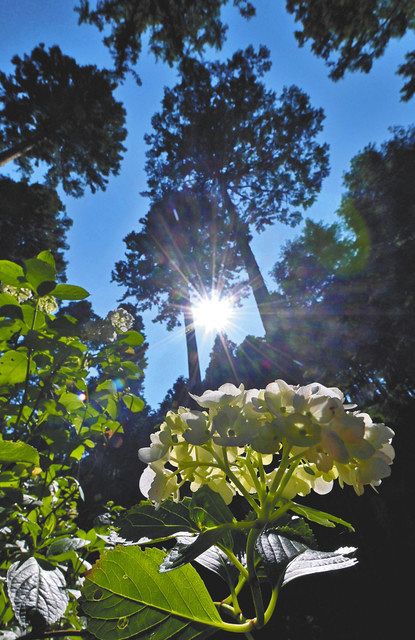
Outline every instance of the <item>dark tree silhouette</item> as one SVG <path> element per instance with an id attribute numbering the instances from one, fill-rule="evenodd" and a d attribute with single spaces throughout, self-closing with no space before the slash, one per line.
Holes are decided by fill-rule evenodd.
<path id="1" fill-rule="evenodd" d="M 238 51 L 226 62 L 203 63 L 188 58 L 181 64 L 181 81 L 172 89 L 166 89 L 161 111 L 152 118 L 153 132 L 145 137 L 149 148 L 147 154 L 148 195 L 157 202 L 167 192 L 174 192 L 189 188 L 211 193 L 216 199 L 223 216 L 229 219 L 266 331 L 271 333 L 270 296 L 250 245 L 250 225 L 259 231 L 276 221 L 294 225 L 301 219 L 301 210 L 312 203 L 328 171 L 327 146 L 316 141 L 324 118 L 322 111 L 311 107 L 308 96 L 296 87 L 285 88 L 279 98 L 260 81 L 271 65 L 267 48 L 261 47 L 257 52 L 250 46 L 244 51 Z"/>
<path id="2" fill-rule="evenodd" d="M 214 389 L 225 383 L 229 382 L 238 386 L 241 381 L 237 370 L 236 369 L 235 354 L 237 346 L 233 341 L 229 340 L 225 333 L 218 333 L 215 338 L 211 352 L 208 366 L 206 370 L 203 385 L 205 389 Z"/>
<path id="3" fill-rule="evenodd" d="M 54 255 L 58 271 L 63 275 L 66 263 L 63 252 L 69 247 L 66 243 L 65 235 L 72 222 L 66 215 L 64 206 L 54 189 L 37 183 L 29 185 L 26 181 L 16 182 L 9 178 L 0 176 L 0 258 L 20 262 L 33 256 L 44 250 L 49 249 Z"/>
<path id="4" fill-rule="evenodd" d="M 221 9 L 229 0 L 97 0 L 93 4 L 86 0 L 80 0 L 80 4 L 75 9 L 79 16 L 79 23 L 94 24 L 101 31 L 109 31 L 102 41 L 109 49 L 115 64 L 115 74 L 122 79 L 131 70 L 139 82 L 139 77 L 133 69 L 137 62 L 141 53 L 143 36 L 149 34 L 148 47 L 155 56 L 171 65 L 185 55 L 203 53 L 205 46 L 221 47 L 225 38 L 226 26 L 222 23 L 220 15 Z M 233 4 L 237 6 L 244 17 L 248 18 L 254 14 L 254 8 L 250 0 L 233 0 Z"/>
<path id="5" fill-rule="evenodd" d="M 132 232 L 124 239 L 127 246 L 126 260 L 117 262 L 113 276 L 114 280 L 127 288 L 122 300 L 133 298 L 140 312 L 157 306 L 158 312 L 154 322 L 166 322 L 169 331 L 184 322 L 187 349 L 189 373 L 189 387 L 193 389 L 201 382 L 200 369 L 192 307 L 192 303 L 209 295 L 212 290 L 232 294 L 236 303 L 244 292 L 243 283 L 239 282 L 240 256 L 234 242 L 230 240 L 231 232 L 219 212 L 215 202 L 205 194 L 183 191 L 168 196 L 153 205 L 146 217 L 140 220 L 141 228 L 139 232 Z"/>
<path id="6" fill-rule="evenodd" d="M 346 71 L 357 71 L 369 72 L 375 60 L 383 55 L 387 46 L 392 39 L 400 39 L 408 31 L 413 31 L 415 23 L 415 5 L 413 0 L 347 0 L 336 2 L 329 0 L 286 0 L 287 9 L 303 27 L 295 33 L 300 46 L 311 40 L 311 50 L 326 61 L 330 69 L 330 77 L 335 80 L 342 78 Z M 402 100 L 409 100 L 415 92 L 415 50 L 406 54 L 406 61 L 398 68 L 398 73 L 408 80 L 401 90 Z"/>
<path id="7" fill-rule="evenodd" d="M 309 222 L 299 239 L 288 244 L 274 271 L 286 307 L 293 338 L 299 350 L 299 359 L 303 359 L 311 366 L 318 367 L 326 380 L 346 385 L 354 396 L 366 390 L 366 401 L 384 402 L 388 399 L 403 402 L 413 396 L 415 373 L 413 355 L 415 346 L 414 301 L 415 280 L 412 264 L 415 247 L 413 208 L 415 199 L 415 128 L 393 130 L 394 135 L 378 149 L 371 144 L 352 160 L 351 167 L 345 178 L 346 191 L 339 209 L 340 223 L 329 226 Z"/>
<path id="8" fill-rule="evenodd" d="M 55 187 L 60 183 L 67 194 L 81 196 L 87 186 L 93 193 L 98 189 L 105 189 L 109 175 L 118 173 L 124 148 L 122 143 L 126 137 L 125 120 L 125 111 L 121 103 L 114 100 L 113 93 L 116 86 L 109 72 L 91 65 L 79 66 L 74 59 L 63 54 L 57 45 L 46 50 L 43 44 L 22 58 L 15 56 L 12 60 L 15 67 L 15 74 L 0 73 L 0 102 L 3 106 L 0 111 L 0 167 L 14 160 L 26 176 L 32 172 L 34 165 L 43 164 L 47 166 L 46 181 L 49 186 Z"/>

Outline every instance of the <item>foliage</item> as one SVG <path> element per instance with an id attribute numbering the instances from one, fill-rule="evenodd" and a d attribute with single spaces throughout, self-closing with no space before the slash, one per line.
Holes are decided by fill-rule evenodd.
<path id="1" fill-rule="evenodd" d="M 250 224 L 260 231 L 277 220 L 294 226 L 301 218 L 300 209 L 312 203 L 328 170 L 327 145 L 317 143 L 323 120 L 323 110 L 312 108 L 308 96 L 295 86 L 284 89 L 278 98 L 273 91 L 267 90 L 261 79 L 270 68 L 269 52 L 263 46 L 257 51 L 249 47 L 243 51 L 237 51 L 228 61 L 205 63 L 187 58 L 182 61 L 180 82 L 171 89 L 165 89 L 161 111 L 152 118 L 153 132 L 144 137 L 148 145 L 146 169 L 148 178 L 148 194 L 156 204 L 169 194 L 190 190 L 198 197 L 207 192 L 216 200 L 216 209 L 232 230 L 231 240 L 238 246 L 242 265 L 246 269 L 266 332 L 272 329 L 267 321 L 269 294 L 250 246 Z"/>
<path id="2" fill-rule="evenodd" d="M 79 15 L 79 23 L 95 24 L 102 32 L 109 26 L 111 32 L 103 38 L 103 42 L 109 49 L 114 61 L 116 75 L 121 78 L 136 65 L 142 50 L 142 37 L 149 32 L 148 45 L 150 50 L 155 56 L 171 65 L 185 55 L 202 53 L 206 46 L 222 47 L 225 36 L 226 28 L 220 18 L 221 7 L 229 0 L 153 0 L 142 2 L 135 0 L 124 0 L 116 2 L 112 0 L 98 0 L 94 4 L 96 8 L 91 8 L 89 0 L 81 0 L 76 10 Z M 234 0 L 234 5 L 238 6 L 240 12 L 246 19 L 254 14 L 254 8 L 250 0 Z M 139 76 L 133 71 L 134 75 L 139 83 Z"/>
<path id="3" fill-rule="evenodd" d="M 23 261 L 22 265 L 6 260 L 0 260 L 0 406 L 2 432 L 0 443 L 0 532 L 2 551 L 1 566 L 0 618 L 2 629 L 31 626 L 34 634 L 41 631 L 45 624 L 67 623 L 75 630 L 81 627 L 76 605 L 83 574 L 90 566 L 90 561 L 106 544 L 100 535 L 106 531 L 105 527 L 84 529 L 78 525 L 78 510 L 85 497 L 79 479 L 82 465 L 100 443 L 110 440 L 123 430 L 118 418 L 120 406 L 133 411 L 141 410 L 142 402 L 128 387 L 141 375 L 140 367 L 131 357 L 143 336 L 119 321 L 128 319 L 121 310 L 116 311 L 112 335 L 96 349 L 89 347 L 78 336 L 76 318 L 66 313 L 57 313 L 60 300 L 82 300 L 90 294 L 80 286 L 57 284 L 55 263 L 51 252 L 43 251 L 35 257 Z M 109 522 L 118 510 L 109 508 Z M 116 385 L 115 380 L 125 382 L 121 391 Z M 99 377 L 91 387 L 91 376 Z M 7 589 L 4 583 L 7 574 Z"/>
<path id="4" fill-rule="evenodd" d="M 362 495 L 364 485 L 378 486 L 382 478 L 389 476 L 393 457 L 392 432 L 386 425 L 373 424 L 369 417 L 343 404 L 344 397 L 340 390 L 315 383 L 304 387 L 292 386 L 279 379 L 262 390 L 249 390 L 229 384 L 193 397 L 202 410 L 192 411 L 182 406 L 177 412 L 168 412 L 158 432 L 152 435 L 150 447 L 140 448 L 139 457 L 148 464 L 140 479 L 140 490 L 150 499 L 141 502 L 117 519 L 112 540 L 115 548 L 104 553 L 88 575 L 82 590 L 81 607 L 87 619 L 87 631 L 100 640 L 111 638 L 144 638 L 154 634 L 175 638 L 207 637 L 219 631 L 250 634 L 267 625 L 275 612 L 279 591 L 287 584 L 301 577 L 355 566 L 354 546 L 325 552 L 318 550 L 309 522 L 332 528 L 339 524 L 353 531 L 349 523 L 338 517 L 304 504 L 300 498 L 310 493 L 325 494 L 332 488 L 333 480 L 353 485 L 357 494 Z M 229 588 L 229 595 L 213 600 L 191 562 L 223 580 Z M 252 600 L 250 609 L 241 608 L 243 588 L 250 590 Z M 237 496 L 245 506 L 232 510 Z"/>
<path id="5" fill-rule="evenodd" d="M 286 318 L 285 332 L 291 331 L 292 345 L 296 347 L 298 357 L 314 375 L 319 374 L 332 381 L 341 380 L 354 397 L 358 392 L 362 401 L 381 403 L 387 400 L 406 402 L 412 397 L 414 374 L 412 354 L 414 348 L 413 305 L 414 280 L 411 259 L 414 249 L 413 201 L 414 196 L 415 129 L 411 128 L 393 130 L 393 137 L 378 148 L 370 145 L 354 158 L 345 177 L 346 191 L 338 211 L 339 222 L 329 226 L 308 221 L 300 238 L 287 245 L 273 272 L 281 291 L 280 307 Z"/>
<path id="6" fill-rule="evenodd" d="M 161 111 L 152 118 L 153 132 L 145 137 L 148 147 L 146 168 L 148 177 L 149 195 L 156 199 L 168 192 L 180 191 L 187 187 L 204 188 L 215 194 L 225 210 L 227 206 L 220 188 L 226 189 L 235 199 L 241 220 L 260 230 L 277 220 L 291 224 L 298 222 L 299 214 L 296 208 L 311 205 L 327 172 L 327 145 L 318 143 L 316 139 L 322 128 L 323 112 L 311 106 L 307 95 L 295 86 L 284 89 L 279 97 L 272 91 L 267 89 L 261 79 L 271 67 L 267 48 L 249 48 L 237 52 L 225 62 L 204 63 L 191 59 L 185 59 L 182 64 L 180 82 L 171 89 L 165 88 Z"/>
<path id="7" fill-rule="evenodd" d="M 240 267 L 240 257 L 236 241 L 232 237 L 232 229 L 218 210 L 215 201 L 206 194 L 183 190 L 182 192 L 168 194 L 161 200 L 154 203 L 146 217 L 140 220 L 141 228 L 139 232 L 132 232 L 125 238 L 126 248 L 126 259 L 116 263 L 113 279 L 127 288 L 122 300 L 132 298 L 138 310 L 143 311 L 156 306 L 159 312 L 153 322 L 166 322 L 169 330 L 180 324 L 184 314 L 189 311 L 191 301 L 203 298 L 212 290 L 235 296 L 235 301 L 244 293 L 243 284 L 238 282 Z"/>
<path id="8" fill-rule="evenodd" d="M 63 274 L 66 263 L 63 256 L 63 251 L 68 249 L 65 239 L 65 235 L 72 223 L 65 213 L 65 208 L 56 191 L 39 183 L 29 184 L 25 181 L 16 182 L 6 177 L 0 177 L 0 256 L 11 261 L 20 261 L 25 258 L 29 258 L 38 253 L 46 246 L 52 251 L 56 259 L 59 275 Z"/>
<path id="9" fill-rule="evenodd" d="M 295 33 L 300 46 L 311 40 L 311 50 L 326 61 L 330 69 L 330 77 L 335 80 L 342 78 L 346 70 L 369 72 L 375 59 L 383 55 L 387 46 L 392 39 L 399 39 L 414 28 L 415 8 L 412 0 L 364 0 L 357 3 L 353 0 L 348 0 L 336 3 L 329 0 L 321 0 L 317 3 L 310 0 L 286 0 L 287 9 L 303 27 Z M 407 82 L 401 90 L 403 100 L 409 100 L 415 91 L 415 52 L 409 52 L 406 56 L 406 62 L 399 67 L 398 73 L 407 78 Z"/>
<path id="10" fill-rule="evenodd" d="M 1 165 L 14 159 L 26 176 L 31 174 L 34 164 L 44 163 L 47 167 L 46 180 L 49 186 L 56 187 L 59 182 L 67 194 L 81 196 L 87 186 L 93 193 L 98 189 L 105 189 L 109 175 L 118 173 L 124 147 L 122 143 L 126 136 L 124 107 L 112 97 L 116 85 L 108 71 L 98 69 L 94 65 L 81 66 L 72 58 L 63 54 L 58 46 L 53 46 L 47 51 L 42 43 L 22 58 L 16 55 L 12 60 L 15 70 L 14 74 L 0 73 L 0 101 L 3 105 L 0 114 L 0 159 Z"/>

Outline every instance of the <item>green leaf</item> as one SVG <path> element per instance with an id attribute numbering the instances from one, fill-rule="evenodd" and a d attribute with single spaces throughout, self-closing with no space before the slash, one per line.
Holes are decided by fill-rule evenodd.
<path id="1" fill-rule="evenodd" d="M 256 542 L 256 547 L 262 561 L 265 571 L 269 577 L 275 581 L 280 581 L 282 586 L 299 577 L 350 567 L 357 563 L 357 559 L 349 556 L 357 550 L 352 547 L 342 548 L 329 552 L 314 550 L 299 542 L 281 536 L 274 530 L 270 529 L 261 533 Z"/>
<path id="2" fill-rule="evenodd" d="M 207 485 L 202 485 L 192 496 L 189 512 L 191 518 L 201 530 L 221 524 L 234 522 L 234 516 L 220 495 L 216 492 L 210 489 Z M 222 532 L 222 542 L 229 548 L 233 548 L 233 540 L 231 532 Z"/>
<path id="3" fill-rule="evenodd" d="M 214 530 L 210 530 L 195 536 L 181 537 L 177 544 L 169 551 L 160 567 L 160 572 L 168 572 L 194 560 L 199 556 L 209 549 L 214 546 L 223 535 L 223 531 Z"/>
<path id="4" fill-rule="evenodd" d="M 11 565 L 7 573 L 7 585 L 8 593 L 16 618 L 21 624 L 26 625 L 31 622 L 31 616 L 36 613 L 42 617 L 49 626 L 58 621 L 65 612 L 69 599 L 65 589 L 65 579 L 60 569 L 44 570 L 33 556 L 22 564 L 18 561 Z"/>
<path id="5" fill-rule="evenodd" d="M 214 545 L 196 557 L 195 561 L 202 566 L 216 574 L 228 584 L 235 584 L 239 575 L 239 571 L 229 560 L 224 552 L 217 546 Z"/>
<path id="6" fill-rule="evenodd" d="M 53 280 L 51 281 L 43 281 L 37 288 L 37 292 L 41 297 L 49 294 L 54 290 L 56 286 L 56 282 Z"/>
<path id="7" fill-rule="evenodd" d="M 45 282 L 49 282 L 54 281 L 56 275 L 54 267 L 40 259 L 34 258 L 24 260 L 26 280 L 33 286 L 36 291 L 40 285 Z"/>
<path id="8" fill-rule="evenodd" d="M 117 341 L 119 343 L 134 347 L 135 346 L 140 346 L 144 341 L 143 335 L 138 332 L 134 330 L 131 330 L 124 332 L 118 336 Z"/>
<path id="9" fill-rule="evenodd" d="M 64 406 L 66 410 L 70 413 L 78 410 L 85 407 L 84 403 L 75 393 L 69 392 L 64 392 L 59 398 L 59 403 Z"/>
<path id="10" fill-rule="evenodd" d="M 215 627 L 221 627 L 221 620 L 203 581 L 191 565 L 182 566 L 174 572 L 166 574 L 159 573 L 159 567 L 164 558 L 164 553 L 158 549 L 142 549 L 131 547 L 118 547 L 108 552 L 97 562 L 89 573 L 82 590 L 83 598 L 81 605 L 87 620 L 87 630 L 100 640 L 145 639 L 150 637 L 154 640 L 167 640 L 174 637 L 174 640 L 198 640 L 212 634 Z"/>
<path id="11" fill-rule="evenodd" d="M 334 527 L 338 524 L 342 525 L 348 529 L 353 532 L 355 531 L 354 527 L 346 521 L 340 518 L 325 512 L 320 511 L 308 506 L 300 505 L 296 503 L 292 502 L 290 509 L 299 515 L 303 516 L 309 520 L 316 523 L 326 527 Z"/>
<path id="12" fill-rule="evenodd" d="M 26 378 L 27 373 L 28 357 L 25 351 L 16 351 L 12 350 L 6 352 L 0 359 L 0 386 L 12 385 L 23 382 Z"/>
<path id="13" fill-rule="evenodd" d="M 50 250 L 46 250 L 41 252 L 35 257 L 38 259 L 47 263 L 54 269 L 55 269 L 55 261 L 53 255 Z"/>
<path id="14" fill-rule="evenodd" d="M 20 441 L 14 442 L 0 439 L 0 463 L 6 464 L 11 463 L 23 463 L 32 464 L 35 466 L 39 466 L 39 455 L 37 450 L 32 446 Z"/>
<path id="15" fill-rule="evenodd" d="M 28 304 L 22 304 L 21 307 L 22 312 L 24 321 L 26 325 L 29 329 L 33 329 L 37 331 L 45 326 L 46 322 L 46 317 L 44 313 L 38 309 L 37 310 L 32 306 Z"/>
<path id="16" fill-rule="evenodd" d="M 302 518 L 297 516 L 287 515 L 285 521 L 284 519 L 273 528 L 280 534 L 292 540 L 296 540 L 312 547 L 316 545 L 316 540 L 313 532 L 307 521 Z"/>
<path id="17" fill-rule="evenodd" d="M 0 260 L 0 279 L 3 283 L 15 286 L 19 286 L 22 280 L 24 280 L 24 274 L 23 270 L 21 266 L 15 263 L 8 260 Z"/>
<path id="18" fill-rule="evenodd" d="M 279 579 L 282 574 L 285 570 L 290 561 L 305 551 L 308 548 L 303 544 L 280 535 L 275 530 L 269 529 L 260 534 L 256 542 L 256 548 L 263 562 L 264 568 L 267 575 L 275 580 Z"/>
<path id="19" fill-rule="evenodd" d="M 65 554 L 69 551 L 76 550 L 84 547 L 89 544 L 89 540 L 75 537 L 69 538 L 70 537 L 65 537 L 54 540 L 49 546 L 46 553 L 47 557 L 55 556 L 59 556 Z"/>
<path id="20" fill-rule="evenodd" d="M 185 499 L 178 503 L 168 500 L 162 503 L 157 510 L 150 501 L 143 501 L 122 515 L 115 525 L 120 527 L 119 535 L 128 540 L 137 541 L 142 538 L 155 539 L 168 537 L 182 531 L 193 532 L 197 531 L 189 516 L 189 499 Z"/>
<path id="21" fill-rule="evenodd" d="M 293 580 L 304 576 L 352 567 L 358 562 L 356 558 L 348 556 L 357 550 L 352 547 L 344 547 L 336 550 L 327 552 L 308 549 L 289 563 L 284 575 L 282 586 Z"/>
<path id="22" fill-rule="evenodd" d="M 23 313 L 21 308 L 15 299 L 13 304 L 5 304 L 0 306 L 0 316 L 9 317 L 7 318 L 23 319 Z"/>
<path id="23" fill-rule="evenodd" d="M 144 401 L 133 393 L 123 394 L 122 399 L 125 405 L 130 411 L 134 413 L 142 411 L 145 405 Z"/>
<path id="24" fill-rule="evenodd" d="M 218 493 L 210 489 L 207 485 L 202 485 L 192 496 L 190 507 L 190 515 L 193 521 L 201 528 L 211 527 L 220 524 L 233 522 L 234 518 L 232 512 Z"/>
<path id="25" fill-rule="evenodd" d="M 83 288 L 79 286 L 72 285 L 66 284 L 59 284 L 52 290 L 51 294 L 55 297 L 62 300 L 82 300 L 90 295 L 88 291 Z"/>
<path id="26" fill-rule="evenodd" d="M 82 457 L 85 451 L 85 447 L 83 444 L 79 444 L 70 454 L 70 457 L 73 458 L 78 461 L 81 460 Z"/>

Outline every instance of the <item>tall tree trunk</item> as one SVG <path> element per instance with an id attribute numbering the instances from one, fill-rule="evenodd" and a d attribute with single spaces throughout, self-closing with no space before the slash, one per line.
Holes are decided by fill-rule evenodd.
<path id="1" fill-rule="evenodd" d="M 188 282 L 182 284 L 183 290 L 182 301 L 187 352 L 189 378 L 189 382 L 188 386 L 190 391 L 200 391 L 201 383 L 201 375 L 200 366 L 194 320 L 191 302 L 190 291 Z M 172 212 L 169 221 L 172 228 L 180 232 L 180 211 L 176 209 Z M 177 257 L 180 265 L 182 275 L 190 271 L 190 265 L 183 263 L 179 252 Z"/>
<path id="2" fill-rule="evenodd" d="M 270 294 L 249 243 L 249 228 L 247 224 L 240 219 L 236 208 L 225 187 L 221 187 L 221 191 L 227 208 L 238 236 L 238 244 L 240 248 L 242 258 L 249 278 L 249 282 L 257 305 L 260 316 L 266 335 L 270 335 L 273 331 L 272 312 L 272 307 Z"/>
<path id="3" fill-rule="evenodd" d="M 197 343 L 194 323 L 194 319 L 191 304 L 189 289 L 187 288 L 187 297 L 182 300 L 183 307 L 184 321 L 188 363 L 189 379 L 189 391 L 200 391 L 201 381 L 201 375 Z"/>
<path id="4" fill-rule="evenodd" d="M 1 167 L 29 152 L 41 139 L 41 135 L 35 135 L 24 141 L 10 147 L 0 152 L 0 167 Z"/>

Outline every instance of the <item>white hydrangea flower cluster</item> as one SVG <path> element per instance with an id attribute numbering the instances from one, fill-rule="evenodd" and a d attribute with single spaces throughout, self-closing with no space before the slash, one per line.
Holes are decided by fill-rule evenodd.
<path id="1" fill-rule="evenodd" d="M 107 318 L 118 333 L 123 333 L 129 330 L 133 325 L 134 321 L 134 317 L 127 311 L 124 308 L 120 307 L 119 308 L 108 313 Z"/>
<path id="2" fill-rule="evenodd" d="M 394 452 L 391 442 L 395 432 L 383 424 L 374 424 L 368 414 L 356 411 L 356 405 L 345 405 L 343 392 L 336 388 L 328 388 L 319 383 L 297 386 L 290 385 L 282 380 L 277 380 L 261 390 L 255 389 L 245 390 L 243 385 L 224 384 L 217 390 L 207 390 L 200 396 L 190 394 L 202 408 L 195 412 L 181 406 L 177 412 L 169 412 L 159 430 L 151 436 L 151 446 L 139 449 L 139 458 L 148 465 L 140 478 L 140 491 L 157 504 L 170 497 L 178 501 L 180 487 L 188 481 L 193 492 L 205 484 L 221 495 L 228 505 L 236 493 L 263 495 L 273 492 L 280 498 L 291 499 L 298 495 L 303 496 L 313 491 L 322 494 L 330 492 L 334 481 L 353 486 L 356 493 L 361 496 L 365 485 L 377 486 L 390 475 Z"/>
<path id="3" fill-rule="evenodd" d="M 40 297 L 38 301 L 38 306 L 39 310 L 47 314 L 51 314 L 57 311 L 59 307 L 57 302 L 55 298 L 50 295 L 45 295 L 47 296 Z"/>
<path id="4" fill-rule="evenodd" d="M 33 297 L 33 295 L 31 290 L 27 288 L 20 288 L 10 285 L 2 284 L 0 288 L 2 292 L 8 294 L 12 296 L 16 299 L 18 303 L 22 303 Z"/>

